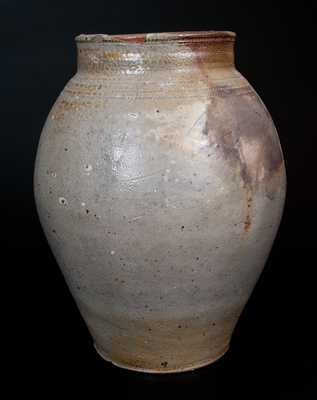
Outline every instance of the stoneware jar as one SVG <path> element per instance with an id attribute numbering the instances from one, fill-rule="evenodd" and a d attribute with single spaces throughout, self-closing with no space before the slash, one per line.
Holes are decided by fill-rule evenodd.
<path id="1" fill-rule="evenodd" d="M 35 168 L 35 193 L 37 208 L 45 234 L 68 285 L 91 334 L 98 353 L 105 359 L 121 367 L 147 372 L 174 372 L 194 369 L 212 363 L 227 351 L 233 330 L 262 270 L 269 253 L 281 219 L 285 193 L 285 169 L 277 132 L 269 114 L 259 97 L 244 77 L 234 68 L 234 32 L 207 31 L 124 35 L 81 35 L 76 38 L 78 49 L 78 72 L 67 84 L 49 114 L 40 139 Z"/>

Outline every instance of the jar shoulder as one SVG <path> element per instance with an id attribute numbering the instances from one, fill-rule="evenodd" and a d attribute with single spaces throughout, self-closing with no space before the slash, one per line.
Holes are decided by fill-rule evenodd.
<path id="1" fill-rule="evenodd" d="M 146 165 L 150 153 L 155 153 L 155 158 L 161 157 L 163 165 L 167 155 L 174 154 L 172 158 L 181 157 L 189 161 L 193 158 L 203 159 L 209 156 L 221 159 L 235 170 L 240 171 L 244 185 L 255 185 L 263 179 L 268 179 L 278 171 L 285 171 L 282 152 L 277 133 L 271 117 L 259 96 L 245 78 L 237 70 L 220 71 L 214 81 L 209 77 L 209 95 L 197 96 L 192 91 L 190 96 L 163 97 L 157 90 L 157 97 L 144 98 L 144 94 L 139 97 L 110 97 L 108 90 L 109 81 L 103 77 L 104 81 L 100 83 L 102 78 L 92 84 L 97 78 L 82 74 L 76 74 L 68 83 L 57 100 L 49 115 L 42 134 L 39 151 L 47 159 L 56 160 L 67 155 L 67 159 L 88 159 L 98 148 L 108 159 L 116 158 L 118 153 L 128 155 L 134 150 Z M 221 82 L 220 75 L 225 74 Z M 75 150 L 67 153 L 68 149 Z"/>

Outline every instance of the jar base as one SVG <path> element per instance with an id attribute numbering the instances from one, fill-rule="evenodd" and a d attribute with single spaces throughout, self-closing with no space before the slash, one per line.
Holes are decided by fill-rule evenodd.
<path id="1" fill-rule="evenodd" d="M 195 370 L 206 366 L 215 362 L 225 355 L 228 350 L 230 346 L 229 344 L 223 349 L 218 353 L 218 355 L 210 358 L 189 364 L 182 367 L 168 369 L 168 367 L 161 369 L 154 369 L 138 367 L 133 365 L 123 363 L 112 359 L 104 353 L 104 351 L 100 349 L 96 343 L 94 343 L 94 347 L 99 356 L 106 361 L 111 363 L 116 366 L 123 369 L 130 370 L 138 372 L 153 374 L 159 374 L 178 373 Z"/>

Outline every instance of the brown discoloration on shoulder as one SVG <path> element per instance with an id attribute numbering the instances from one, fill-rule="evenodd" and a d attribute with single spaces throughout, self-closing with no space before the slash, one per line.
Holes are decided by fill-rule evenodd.
<path id="1" fill-rule="evenodd" d="M 229 95 L 223 98 L 218 97 L 211 100 L 207 110 L 206 127 L 211 145 L 215 145 L 224 158 L 234 167 L 239 168 L 242 181 L 245 188 L 252 191 L 258 188 L 259 183 L 269 181 L 272 177 L 280 168 L 283 163 L 283 159 L 276 131 L 272 121 L 255 93 L 242 96 Z"/>
<path id="2" fill-rule="evenodd" d="M 249 230 L 251 226 L 251 200 L 253 195 L 260 185 L 264 185 L 268 197 L 271 198 L 275 188 L 274 189 L 270 183 L 283 164 L 283 158 L 275 128 L 271 119 L 258 97 L 255 93 L 238 96 L 233 94 L 222 97 L 216 97 L 212 98 L 207 108 L 207 114 L 205 131 L 208 131 L 208 135 L 211 146 L 214 146 L 222 157 L 231 165 L 233 169 L 239 172 L 243 186 L 247 193 L 247 210 L 244 227 L 245 232 Z"/>
<path id="3" fill-rule="evenodd" d="M 202 132 L 204 135 L 208 135 L 210 145 L 214 147 L 216 152 L 222 156 L 240 176 L 241 182 L 246 192 L 246 212 L 244 226 L 244 232 L 248 232 L 251 228 L 252 222 L 252 201 L 254 194 L 262 184 L 269 198 L 273 198 L 277 188 L 272 184 L 274 176 L 280 171 L 283 164 L 283 159 L 278 138 L 272 119 L 257 95 L 246 81 L 246 86 L 250 89 L 244 92 L 239 91 L 229 85 L 225 86 L 217 93 L 211 96 L 206 111 L 206 122 Z M 210 75 L 210 63 L 207 56 L 201 56 L 207 50 L 203 47 L 196 48 L 191 49 L 196 52 L 197 64 L 207 85 L 211 88 L 216 87 Z M 219 49 L 224 64 L 228 63 L 233 65 L 233 43 L 228 43 L 226 48 Z M 225 46 L 222 42 L 218 46 Z"/>
<path id="4" fill-rule="evenodd" d="M 214 90 L 206 110 L 206 124 L 202 131 L 203 135 L 208 135 L 210 144 L 239 174 L 242 184 L 246 191 L 246 207 L 247 211 L 245 219 L 244 230 L 249 231 L 252 221 L 251 214 L 253 193 L 263 184 L 268 197 L 272 199 L 276 191 L 275 176 L 280 172 L 283 165 L 283 158 L 276 130 L 272 120 L 268 112 L 258 96 L 245 80 L 245 86 L 248 90 L 242 92 L 225 84 L 217 94 Z M 213 82 L 211 68 L 214 58 L 220 67 L 234 66 L 233 42 L 212 43 L 213 48 L 208 48 L 208 43 L 197 43 L 187 44 L 191 49 L 203 79 L 210 89 L 217 87 L 217 82 Z"/>
<path id="5" fill-rule="evenodd" d="M 80 113 L 82 109 L 88 109 L 92 110 L 102 106 L 102 102 L 94 99 L 88 100 L 84 100 L 76 95 L 72 94 L 72 96 L 68 96 L 68 98 L 60 99 L 60 101 L 56 104 L 52 110 L 51 115 L 51 119 L 55 120 L 60 122 L 66 118 L 70 115 L 72 115 L 77 112 Z"/>

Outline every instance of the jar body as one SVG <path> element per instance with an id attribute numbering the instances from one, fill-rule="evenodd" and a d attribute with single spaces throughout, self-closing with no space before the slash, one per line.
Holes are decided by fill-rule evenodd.
<path id="1" fill-rule="evenodd" d="M 285 193 L 285 170 L 277 134 L 270 116 L 252 87 L 232 66 L 206 68 L 198 63 L 185 67 L 192 70 L 190 79 L 180 79 L 180 73 L 164 72 L 164 68 L 143 74 L 144 64 L 132 57 L 133 65 L 125 66 L 125 74 L 119 74 L 114 65 L 110 68 L 101 66 L 103 50 L 96 44 L 88 44 L 81 48 L 90 65 L 96 64 L 96 68 L 79 71 L 66 86 L 49 115 L 41 136 L 35 167 L 35 194 L 38 211 L 45 234 L 100 354 L 114 363 L 130 369 L 154 372 L 172 372 L 196 368 L 216 360 L 227 350 L 233 330 L 262 270 L 276 234 L 282 213 Z M 125 44 L 128 54 L 145 45 Z M 120 45 L 107 44 L 115 49 Z M 187 53 L 194 50 L 186 46 Z"/>

